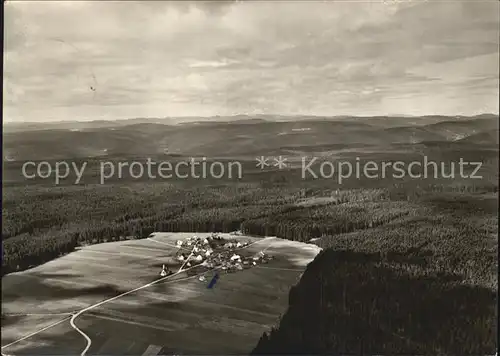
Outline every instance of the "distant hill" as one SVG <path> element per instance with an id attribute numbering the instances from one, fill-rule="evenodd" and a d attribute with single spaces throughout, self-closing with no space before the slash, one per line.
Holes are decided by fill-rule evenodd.
<path id="1" fill-rule="evenodd" d="M 460 140 L 462 142 L 471 143 L 481 145 L 487 145 L 498 146 L 499 144 L 499 130 L 497 129 L 495 130 L 494 130 L 482 132 L 468 136 Z"/>
<path id="2" fill-rule="evenodd" d="M 168 153 L 173 154 L 219 156 L 257 154 L 299 147 L 306 152 L 308 147 L 334 147 L 386 146 L 392 144 L 415 144 L 423 142 L 447 142 L 458 141 L 466 143 L 476 142 L 478 144 L 495 142 L 493 133 L 498 129 L 498 117 L 490 118 L 451 118 L 441 117 L 442 121 L 436 123 L 437 117 L 411 118 L 406 117 L 390 118 L 315 118 L 282 120 L 274 121 L 267 117 L 251 117 L 242 115 L 230 121 L 225 118 L 215 117 L 205 121 L 196 121 L 181 123 L 172 118 L 154 120 L 138 119 L 115 121 L 72 122 L 25 125 L 23 130 L 19 129 L 24 125 L 10 125 L 10 129 L 4 130 L 3 140 L 4 160 L 40 160 L 117 155 L 133 155 L 144 156 Z M 428 124 L 421 124 L 427 120 Z"/>
<path id="3" fill-rule="evenodd" d="M 178 122 L 173 119 L 163 118 L 165 119 L 136 118 L 131 119 L 117 120 L 105 120 L 83 121 L 69 121 L 47 122 L 43 122 L 39 123 L 35 122 L 13 123 L 4 123 L 3 128 L 4 133 L 49 130 L 85 130 L 102 128 L 121 127 L 136 124 L 149 124 L 153 123 L 170 124 L 174 124 Z"/>
<path id="4" fill-rule="evenodd" d="M 36 131 L 43 130 L 52 130 L 56 129 L 67 130 L 73 129 L 77 130 L 127 126 L 132 124 L 155 123 L 166 125 L 208 125 L 218 123 L 247 123 L 249 124 L 267 122 L 330 121 L 354 122 L 365 123 L 374 126 L 392 127 L 399 126 L 421 126 L 446 121 L 468 121 L 476 119 L 498 119 L 498 115 L 492 114 L 484 114 L 470 117 L 460 116 L 424 116 L 418 117 L 398 115 L 399 116 L 373 116 L 369 117 L 365 116 L 338 116 L 330 117 L 326 116 L 298 115 L 293 116 L 279 115 L 261 115 L 245 115 L 223 116 L 201 117 L 176 117 L 154 118 L 135 118 L 116 120 L 70 121 L 44 122 L 24 122 L 22 123 L 4 122 L 3 127 L 4 132 Z"/>
<path id="5" fill-rule="evenodd" d="M 452 121 L 444 121 L 430 125 L 427 128 L 432 131 L 439 134 L 449 140 L 459 140 L 471 135 L 485 131 L 494 130 L 498 130 L 499 125 L 498 121 L 498 117 L 488 118 L 490 117 L 479 117 L 468 120 Z"/>

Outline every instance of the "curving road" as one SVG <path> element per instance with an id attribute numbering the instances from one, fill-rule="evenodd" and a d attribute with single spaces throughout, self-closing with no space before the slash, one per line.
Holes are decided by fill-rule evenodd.
<path id="1" fill-rule="evenodd" d="M 77 312 L 71 313 L 55 313 L 49 315 L 67 315 L 67 317 L 60 320 L 41 329 L 27 335 L 8 344 L 1 347 L 2 350 L 12 345 L 16 344 L 33 336 L 51 328 L 69 319 L 71 327 L 79 333 L 85 338 L 87 345 L 81 353 L 81 356 L 85 356 L 92 344 L 91 338 L 75 325 L 75 320 L 84 313 L 102 305 L 122 297 L 133 293 L 169 279 L 181 273 L 196 267 L 199 265 L 196 265 L 182 270 L 183 265 L 176 273 L 163 277 L 134 289 L 120 294 L 114 297 L 110 298 L 89 306 Z M 195 278 L 205 273 L 218 268 L 219 266 L 211 269 L 188 277 L 168 281 L 167 283 L 181 281 L 188 279 Z M 251 243 L 246 246 L 235 249 L 236 250 L 242 250 L 259 243 L 273 239 L 273 237 L 266 237 Z M 178 247 L 178 246 L 158 241 L 148 238 L 148 240 L 161 244 L 173 247 Z M 0 355 L 5 356 L 7 355 L 2 351 Z M 268 249 L 271 246 L 267 246 L 264 251 Z"/>
<path id="2" fill-rule="evenodd" d="M 182 269 L 189 258 L 186 261 L 176 273 L 166 276 L 154 281 L 129 291 L 123 293 L 111 298 L 102 301 L 85 308 L 76 313 L 71 317 L 70 322 L 71 327 L 79 333 L 85 338 L 87 342 L 86 346 L 80 355 L 85 356 L 87 352 L 90 348 L 92 344 L 92 341 L 89 336 L 82 331 L 75 323 L 75 321 L 79 316 L 88 311 L 104 304 L 115 300 L 122 297 L 164 281 L 197 266 L 195 265 L 186 269 Z M 257 241 L 252 242 L 246 246 L 236 249 L 237 250 L 241 250 L 249 247 L 255 244 L 272 239 L 272 237 L 268 237 Z M 173 282 L 187 279 L 196 277 L 207 272 L 206 271 L 196 275 L 172 281 Z M 216 267 L 211 270 L 218 268 Z M 193 250 L 191 255 L 193 254 Z"/>

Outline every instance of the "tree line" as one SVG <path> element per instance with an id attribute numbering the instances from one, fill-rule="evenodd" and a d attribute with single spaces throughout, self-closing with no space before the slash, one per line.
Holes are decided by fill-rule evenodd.
<path id="1" fill-rule="evenodd" d="M 242 188 L 232 187 L 221 187 L 212 189 L 170 190 L 163 195 L 153 191 L 134 196 L 109 195 L 117 191 L 109 191 L 100 196 L 85 197 L 81 191 L 66 195 L 52 195 L 41 202 L 20 198 L 15 208 L 8 206 L 6 218 L 10 224 L 4 232 L 2 274 L 35 266 L 72 251 L 77 247 L 83 245 L 122 240 L 126 238 L 145 238 L 155 231 L 186 232 L 228 232 L 239 230 L 247 234 L 260 236 L 273 235 L 292 240 L 307 241 L 313 237 L 365 228 L 386 222 L 395 217 L 389 214 L 381 218 L 375 212 L 380 207 L 357 203 L 341 206 L 343 201 L 360 198 L 351 192 L 350 198 L 320 206 L 304 206 L 296 203 L 307 195 L 301 189 L 275 188 L 265 189 L 246 186 Z M 395 215 L 406 213 L 399 206 Z M 25 214 L 17 225 L 14 218 Z M 355 215 L 358 220 L 352 220 Z"/>

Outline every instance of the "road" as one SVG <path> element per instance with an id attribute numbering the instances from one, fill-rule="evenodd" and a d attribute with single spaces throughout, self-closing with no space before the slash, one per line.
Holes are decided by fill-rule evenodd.
<path id="1" fill-rule="evenodd" d="M 154 281 L 129 291 L 123 293 L 116 296 L 92 305 L 81 310 L 72 316 L 70 320 L 70 324 L 74 330 L 80 333 L 86 340 L 87 344 L 84 350 L 82 351 L 81 356 L 85 356 L 92 344 L 92 341 L 89 336 L 76 326 L 75 321 L 79 316 L 88 311 L 109 302 L 113 301 L 122 297 L 164 281 L 173 277 L 192 268 L 196 267 L 196 265 L 183 270 L 183 268 L 193 254 L 194 252 L 194 245 L 191 253 L 184 263 L 176 273 L 166 276 Z M 261 242 L 265 240 L 269 240 L 269 238 L 264 238 L 264 239 L 252 242 L 246 246 L 236 249 L 237 250 L 241 250 L 249 247 Z M 209 271 L 207 271 L 195 275 L 187 278 L 197 277 Z M 221 266 L 217 266 L 210 270 L 216 269 Z M 181 279 L 172 281 L 173 282 L 179 281 L 185 279 Z"/>
<path id="2" fill-rule="evenodd" d="M 178 271 L 173 274 L 160 278 L 154 281 L 120 294 L 114 297 L 106 299 L 102 301 L 89 306 L 74 313 L 69 313 L 69 316 L 32 333 L 1 347 L 2 350 L 6 348 L 29 338 L 58 325 L 66 320 L 70 319 L 70 324 L 72 328 L 84 337 L 87 343 L 86 346 L 80 355 L 85 356 L 92 344 L 91 338 L 77 326 L 75 322 L 78 317 L 88 311 L 125 296 L 149 287 L 172 278 L 199 265 L 197 265 L 184 269 L 183 268 L 185 264 L 189 259 L 189 257 Z M 198 277 L 201 275 L 220 267 L 221 266 L 216 266 L 216 267 L 189 277 L 182 278 L 166 282 L 168 283 L 172 283 Z M 252 242 L 246 246 L 235 249 L 236 250 L 242 250 L 250 247 L 256 244 L 273 239 L 273 237 L 268 237 Z M 148 238 L 147 240 L 153 241 L 157 243 L 177 248 L 178 246 L 158 241 Z M 61 315 L 61 313 L 56 313 L 55 315 Z M 270 247 L 268 246 L 264 251 Z M 193 252 L 192 250 L 190 257 L 193 253 Z"/>

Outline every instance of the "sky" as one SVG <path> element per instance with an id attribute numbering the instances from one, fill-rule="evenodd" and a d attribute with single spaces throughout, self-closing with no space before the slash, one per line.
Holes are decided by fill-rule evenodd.
<path id="1" fill-rule="evenodd" d="M 499 25 L 500 2 L 495 0 L 371 1 L 239 1 L 235 2 L 93 1 L 11 1 L 5 3 L 4 58 L 4 122 L 32 122 L 197 116 L 250 114 L 311 115 L 424 115 L 428 114 L 467 115 L 499 112 Z"/>

